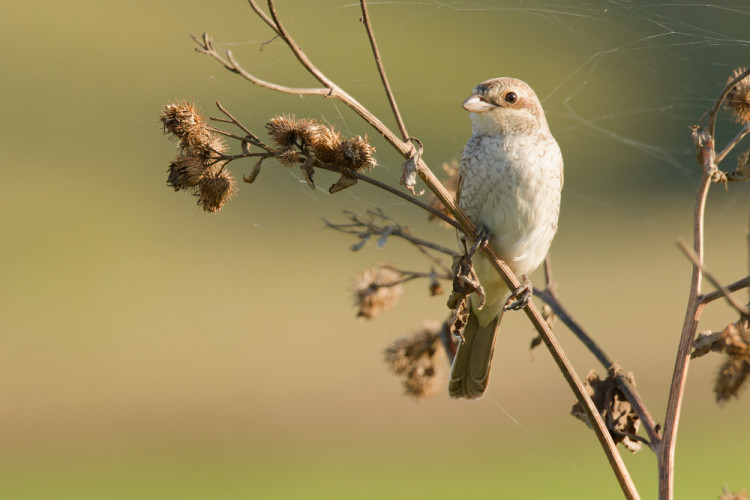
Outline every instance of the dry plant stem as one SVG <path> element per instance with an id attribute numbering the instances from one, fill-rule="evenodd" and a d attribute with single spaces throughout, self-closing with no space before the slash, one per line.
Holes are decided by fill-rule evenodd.
<path id="1" fill-rule="evenodd" d="M 720 154 L 718 154 L 715 161 L 717 164 L 724 160 L 728 154 L 750 131 L 750 122 L 747 122 L 743 127 L 737 135 L 731 140 Z"/>
<path id="2" fill-rule="evenodd" d="M 673 376 L 670 388 L 664 425 L 663 437 L 658 455 L 659 495 L 660 500 L 672 500 L 674 488 L 674 458 L 677 432 L 683 396 L 686 383 L 692 342 L 696 334 L 699 320 L 705 303 L 701 301 L 701 293 L 702 271 L 701 266 L 694 264 L 687 308 L 679 343 Z M 730 90 L 741 80 L 750 74 L 749 68 L 736 77 L 723 88 L 708 115 L 708 123 L 705 128 L 708 134 L 708 142 L 702 147 L 700 160 L 703 172 L 696 199 L 694 213 L 694 246 L 693 251 L 699 263 L 703 264 L 704 236 L 704 221 L 705 207 L 708 191 L 714 177 L 720 180 L 719 174 L 724 174 L 718 170 L 715 149 L 715 125 L 717 113 Z M 740 140 L 734 140 L 721 152 L 722 160 Z"/>
<path id="3" fill-rule="evenodd" d="M 699 267 L 704 277 L 716 287 L 717 289 L 732 307 L 736 309 L 741 315 L 746 316 L 750 315 L 750 310 L 736 300 L 724 286 L 720 284 L 712 274 L 708 272 L 705 266 L 692 251 L 687 246 L 683 240 L 678 241 L 678 246 L 694 265 Z M 699 297 L 699 302 L 706 304 L 702 299 L 703 295 Z"/>
<path id="4" fill-rule="evenodd" d="M 699 319 L 702 312 L 703 305 L 700 300 L 700 293 L 702 278 L 702 272 L 699 266 L 694 265 L 693 269 L 688 306 L 679 343 L 673 377 L 669 393 L 662 441 L 658 454 L 659 496 L 660 500 L 672 500 L 673 496 L 674 464 L 674 456 L 677 430 L 689 363 L 691 346 L 696 333 Z M 701 263 L 703 259 L 703 242 L 705 205 L 709 188 L 711 184 L 711 175 L 704 171 L 699 188 L 696 201 L 694 215 L 694 252 Z"/>
<path id="5" fill-rule="evenodd" d="M 724 287 L 728 292 L 732 293 L 740 290 L 746 288 L 750 288 L 750 276 L 749 276 L 728 285 Z M 716 290 L 716 291 L 704 294 L 700 297 L 700 301 L 703 305 L 726 296 L 722 290 Z M 750 233 L 748 240 L 750 244 Z"/>
<path id="6" fill-rule="evenodd" d="M 355 171 L 347 170 L 343 170 L 333 166 L 314 160 L 313 164 L 317 167 L 326 170 L 349 176 L 364 181 L 391 193 L 429 212 L 457 229 L 461 229 L 457 222 L 439 211 L 411 196 L 401 191 L 373 178 L 359 173 Z"/>
<path id="7" fill-rule="evenodd" d="M 257 85 L 282 92 L 325 95 L 338 99 L 359 115 L 374 128 L 406 159 L 413 157 L 416 152 L 411 142 L 400 139 L 374 115 L 351 96 L 325 77 L 307 58 L 279 21 L 272 0 L 267 1 L 273 22 L 266 16 L 260 16 L 282 38 L 305 68 L 327 88 L 323 89 L 292 89 L 265 82 L 243 71 L 228 51 L 226 60 L 215 51 L 207 34 L 202 41 L 194 37 L 199 46 L 198 51 L 210 55 L 219 61 L 229 70 L 239 74 Z M 529 302 L 524 309 L 530 320 L 540 335 L 566 380 L 584 409 L 623 491 L 626 497 L 631 499 L 639 498 L 638 493 L 606 426 L 580 379 L 533 302 Z M 453 198 L 420 157 L 416 157 L 415 162 L 417 173 L 430 190 L 436 195 L 454 217 L 465 235 L 476 235 L 476 226 L 456 204 Z M 490 245 L 482 247 L 482 252 L 511 290 L 518 288 L 520 283 Z M 253 0 L 248 0 L 257 14 L 260 10 Z M 321 168 L 331 169 L 326 166 Z"/>
<path id="8" fill-rule="evenodd" d="M 405 141 L 409 139 L 402 117 L 399 111 L 384 69 L 382 61 L 370 21 L 366 2 L 361 2 L 361 7 L 363 15 L 362 21 L 365 25 L 369 40 L 372 48 L 373 54 L 383 86 L 387 95 L 392 111 L 396 120 L 403 140 Z"/>

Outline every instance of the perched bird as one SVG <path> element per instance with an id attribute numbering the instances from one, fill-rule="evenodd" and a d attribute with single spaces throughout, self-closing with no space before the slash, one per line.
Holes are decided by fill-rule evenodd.
<path id="1" fill-rule="evenodd" d="M 539 266 L 545 258 L 557 228 L 563 177 L 563 162 L 559 146 L 551 134 L 541 105 L 533 90 L 525 82 L 512 78 L 495 78 L 479 84 L 462 106 L 471 113 L 473 135 L 464 148 L 460 167 L 457 194 L 458 203 L 516 275 L 525 277 Z M 481 398 L 487 388 L 491 362 L 497 334 L 505 303 L 512 293 L 483 256 L 477 255 L 473 261 L 475 270 L 486 296 L 486 302 L 480 310 L 476 294 L 470 296 L 470 314 L 452 366 L 449 387 L 450 397 L 472 399 Z"/>

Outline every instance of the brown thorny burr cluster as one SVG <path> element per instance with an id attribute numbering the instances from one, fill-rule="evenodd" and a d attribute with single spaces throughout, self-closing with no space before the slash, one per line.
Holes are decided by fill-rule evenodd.
<path id="1" fill-rule="evenodd" d="M 210 130 L 205 121 L 191 103 L 173 103 L 166 106 L 162 113 L 161 118 L 165 131 L 171 133 L 179 143 L 180 153 L 169 166 L 167 184 L 177 191 L 187 191 L 198 197 L 197 203 L 207 212 L 217 212 L 233 197 L 237 190 L 236 181 L 230 172 L 224 168 L 227 162 L 221 159 L 228 148 L 224 139 Z"/>
<path id="2" fill-rule="evenodd" d="M 180 152 L 169 166 L 167 184 L 177 191 L 186 191 L 198 197 L 198 204 L 207 212 L 218 212 L 237 192 L 237 182 L 226 167 L 228 147 L 223 137 L 209 126 L 193 104 L 184 102 L 176 102 L 167 105 L 162 112 L 161 121 L 166 132 L 171 133 L 179 144 Z M 368 138 L 359 136 L 344 139 L 339 132 L 313 119 L 297 119 L 293 116 L 283 115 L 272 118 L 266 126 L 269 134 L 278 148 L 265 147 L 269 157 L 275 157 L 282 165 L 289 166 L 314 159 L 342 170 L 355 171 L 368 170 L 375 166 L 374 147 L 369 144 Z"/>

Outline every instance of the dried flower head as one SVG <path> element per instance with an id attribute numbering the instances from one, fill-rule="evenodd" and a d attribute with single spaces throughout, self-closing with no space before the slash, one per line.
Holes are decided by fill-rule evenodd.
<path id="1" fill-rule="evenodd" d="M 325 127 L 315 120 L 307 118 L 303 119 L 298 119 L 293 115 L 281 115 L 273 118 L 266 125 L 269 134 L 277 145 L 288 147 L 297 146 L 304 150 L 317 141 L 322 132 Z"/>
<path id="2" fill-rule="evenodd" d="M 283 165 L 288 166 L 292 166 L 302 161 L 299 152 L 291 147 L 282 147 L 275 151 L 274 157 Z"/>
<path id="3" fill-rule="evenodd" d="M 338 157 L 342 142 L 341 135 L 335 129 L 324 127 L 314 140 L 310 145 L 310 148 L 317 159 L 323 163 L 334 164 Z"/>
<path id="4" fill-rule="evenodd" d="M 421 330 L 411 337 L 398 338 L 385 350 L 385 359 L 392 371 L 403 378 L 402 382 L 405 390 L 405 394 L 419 399 L 433 395 L 440 389 L 441 383 L 440 371 L 436 364 L 436 354 L 443 349 L 439 336 L 442 325 L 438 322 L 426 322 Z"/>
<path id="5" fill-rule="evenodd" d="M 374 167 L 376 162 L 374 156 L 375 148 L 369 144 L 368 137 L 356 136 L 345 140 L 340 144 L 335 164 L 341 168 L 358 171 L 361 170 L 368 170 Z"/>
<path id="6" fill-rule="evenodd" d="M 203 151 L 207 150 L 215 136 L 209 129 L 204 119 L 197 109 L 192 103 L 182 102 L 177 102 L 166 105 L 161 115 L 161 120 L 166 131 L 170 132 L 179 140 L 180 146 L 184 149 L 192 149 L 195 151 Z"/>
<path id="7" fill-rule="evenodd" d="M 237 189 L 237 185 L 236 181 L 229 171 L 223 168 L 223 164 L 215 164 L 207 169 L 199 180 L 197 193 L 198 199 L 197 203 L 206 211 L 211 213 L 219 211 L 235 194 Z"/>
<path id="8" fill-rule="evenodd" d="M 630 451 L 634 453 L 641 449 L 641 443 L 630 436 L 636 436 L 641 422 L 638 416 L 617 385 L 616 376 L 617 368 L 610 370 L 606 379 L 601 380 L 594 370 L 589 373 L 585 382 L 586 388 L 595 406 L 601 415 L 615 443 L 621 443 Z M 591 427 L 588 417 L 578 401 L 571 410 L 572 415 L 580 419 Z M 632 373 L 626 375 L 632 385 L 636 386 Z"/>
<path id="9" fill-rule="evenodd" d="M 198 186 L 199 181 L 207 167 L 202 159 L 196 156 L 181 156 L 176 157 L 170 165 L 168 169 L 168 177 L 167 184 L 176 191 L 185 190 L 191 190 Z"/>
<path id="10" fill-rule="evenodd" d="M 733 397 L 737 397 L 740 389 L 744 384 L 750 373 L 750 362 L 745 358 L 728 356 L 725 362 L 721 367 L 717 376 L 714 391 L 716 396 L 717 402 L 724 403 Z"/>
<path id="11" fill-rule="evenodd" d="M 725 100 L 725 109 L 733 115 L 737 123 L 745 123 L 750 122 L 750 76 L 746 76 L 737 83 L 728 93 Z M 745 68 L 741 67 L 735 69 L 732 76 L 727 79 L 727 85 L 744 72 Z"/>
<path id="12" fill-rule="evenodd" d="M 728 356 L 718 373 L 714 389 L 718 403 L 723 403 L 734 397 L 738 396 L 739 391 L 747 380 L 750 373 L 750 326 L 747 320 L 741 319 L 735 323 L 729 324 L 721 333 L 720 339 Z"/>
<path id="13" fill-rule="evenodd" d="M 391 308 L 396 304 L 402 293 L 402 287 L 400 283 L 401 274 L 390 266 L 382 265 L 365 270 L 363 274 L 358 276 L 354 289 L 355 301 L 359 308 L 357 317 L 363 317 L 367 319 L 372 319 L 381 312 Z"/>
<path id="14" fill-rule="evenodd" d="M 199 156 L 206 161 L 211 159 L 215 160 L 228 151 L 227 143 L 223 137 L 209 132 L 209 136 L 205 137 L 203 141 L 191 145 L 185 148 L 186 153 Z"/>
<path id="15" fill-rule="evenodd" d="M 459 162 L 455 159 L 453 159 L 449 162 L 443 163 L 442 168 L 446 172 L 447 177 L 443 184 L 446 189 L 455 201 L 458 184 L 459 172 Z M 437 197 L 434 196 L 430 204 L 432 208 L 442 213 L 447 216 L 453 217 Z M 434 215 L 430 214 L 427 220 L 440 220 L 446 227 L 450 227 L 450 225 L 439 219 Z"/>

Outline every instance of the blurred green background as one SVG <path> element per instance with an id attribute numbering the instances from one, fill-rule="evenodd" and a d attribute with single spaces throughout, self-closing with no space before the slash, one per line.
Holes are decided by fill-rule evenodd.
<path id="1" fill-rule="evenodd" d="M 176 151 L 157 121 L 161 107 L 175 98 L 191 100 L 213 117 L 217 99 L 258 134 L 269 117 L 284 112 L 324 118 L 348 134 L 373 134 L 351 111 L 329 100 L 276 94 L 254 87 L 193 50 L 188 34 L 209 31 L 220 49 L 230 49 L 251 73 L 289 85 L 314 85 L 281 44 L 269 32 L 243 1 L 78 2 L 14 2 L 3 6 L 0 27 L 3 46 L 3 184 L 0 250 L 0 498 L 10 499 L 469 498 L 619 498 L 619 489 L 591 432 L 568 414 L 574 399 L 543 348 L 528 352 L 532 331 L 522 314 L 508 315 L 497 350 L 489 396 L 476 403 L 450 401 L 444 392 L 419 404 L 407 398 L 382 361 L 382 351 L 393 338 L 417 330 L 425 318 L 443 319 L 445 297 L 428 298 L 425 285 L 409 284 L 399 306 L 370 323 L 356 321 L 350 290 L 355 274 L 383 260 L 411 270 L 428 266 L 411 248 L 396 241 L 350 253 L 351 238 L 323 229 L 321 219 L 342 220 L 341 212 L 381 207 L 421 236 L 454 245 L 454 233 L 426 223 L 421 212 L 363 184 L 334 196 L 309 190 L 297 173 L 268 162 L 255 185 L 241 185 L 240 195 L 217 216 L 201 212 L 190 197 L 166 188 L 166 167 Z M 562 300 L 612 357 L 634 374 L 654 417 L 661 422 L 690 280 L 690 266 L 673 243 L 690 238 L 692 206 L 698 175 L 689 129 L 710 106 L 733 68 L 750 63 L 749 8 L 737 2 L 569 2 L 461 2 L 373 2 L 371 13 L 385 63 L 409 131 L 425 144 L 425 159 L 439 173 L 441 163 L 459 155 L 471 129 L 460 103 L 482 79 L 512 75 L 528 81 L 540 96 L 567 163 L 560 229 L 551 251 Z M 677 448 L 677 498 L 716 498 L 723 486 L 750 489 L 747 455 L 749 395 L 718 408 L 711 391 L 720 356 L 712 355 L 692 362 Z M 314 2 L 278 0 L 278 10 L 297 40 L 321 69 L 390 124 L 390 117 L 355 3 L 338 0 Z M 707 265 L 726 283 L 748 274 L 748 185 L 711 191 L 707 216 Z M 647 450 L 625 458 L 644 498 L 656 498 L 655 457 Z M 557 334 L 581 375 L 599 366 L 560 325 Z M 378 178 L 396 184 L 402 161 L 377 138 Z M 721 329 L 736 316 L 717 302 L 707 309 L 700 329 Z M 725 118 L 718 124 L 722 141 L 732 136 L 737 127 Z M 232 168 L 238 178 L 252 165 L 234 162 Z M 318 173 L 323 189 L 336 178 Z"/>

